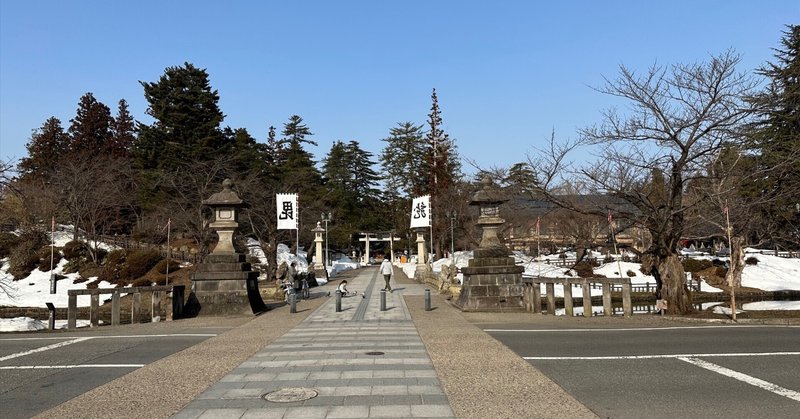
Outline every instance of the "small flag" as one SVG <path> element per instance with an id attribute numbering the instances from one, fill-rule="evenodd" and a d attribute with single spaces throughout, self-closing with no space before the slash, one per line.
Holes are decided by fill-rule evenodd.
<path id="1" fill-rule="evenodd" d="M 55 230 L 55 220 L 54 215 L 51 220 L 51 231 L 54 232 Z"/>
<path id="2" fill-rule="evenodd" d="M 610 224 L 612 221 L 613 220 L 611 211 L 609 210 L 608 212 L 607 219 Z"/>
<path id="3" fill-rule="evenodd" d="M 537 216 L 536 225 L 536 232 L 538 236 L 540 232 L 540 216 Z"/>
<path id="4" fill-rule="evenodd" d="M 162 232 L 166 230 L 169 230 L 171 226 L 171 218 L 168 218 L 168 221 L 164 228 L 162 228 Z"/>
<path id="5" fill-rule="evenodd" d="M 726 216 L 729 215 L 729 210 L 728 206 L 725 206 L 723 210 L 723 211 Z"/>

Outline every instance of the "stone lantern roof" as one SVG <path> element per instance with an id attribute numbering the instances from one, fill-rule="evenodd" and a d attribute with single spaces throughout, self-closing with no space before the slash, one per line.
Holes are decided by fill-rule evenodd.
<path id="1" fill-rule="evenodd" d="M 239 198 L 237 193 L 231 189 L 234 184 L 230 179 L 225 179 L 222 184 L 223 190 L 214 194 L 209 198 L 202 201 L 202 204 L 212 207 L 218 206 L 237 207 L 246 207 L 247 205 L 243 200 Z"/>
<path id="2" fill-rule="evenodd" d="M 493 183 L 490 177 L 486 174 L 481 181 L 482 187 L 475 193 L 469 203 L 469 205 L 481 206 L 492 205 L 498 206 L 503 203 L 507 202 L 509 200 L 502 191 L 494 187 Z"/>

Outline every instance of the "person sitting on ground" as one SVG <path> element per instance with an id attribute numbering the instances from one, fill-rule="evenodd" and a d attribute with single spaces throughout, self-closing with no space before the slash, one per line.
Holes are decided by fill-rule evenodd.
<path id="1" fill-rule="evenodd" d="M 337 291 L 341 293 L 342 297 L 353 296 L 358 295 L 358 292 L 354 291 L 351 292 L 347 290 L 347 280 L 342 280 L 340 284 L 338 285 L 337 290 Z M 362 295 L 362 298 L 364 298 L 364 295 Z"/>

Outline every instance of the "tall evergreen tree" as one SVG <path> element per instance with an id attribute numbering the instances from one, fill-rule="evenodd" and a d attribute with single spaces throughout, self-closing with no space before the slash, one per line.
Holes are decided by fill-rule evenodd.
<path id="1" fill-rule="evenodd" d="M 433 196 L 438 195 L 440 191 L 450 188 L 460 177 L 461 166 L 455 143 L 442 128 L 443 121 L 439 107 L 437 94 L 434 88 L 431 97 L 432 102 L 431 111 L 428 115 L 427 125 L 426 146 L 427 148 L 425 162 L 427 166 L 428 178 L 428 192 Z"/>
<path id="2" fill-rule="evenodd" d="M 427 174 L 428 192 L 431 196 L 431 211 L 433 242 L 434 249 L 430 249 L 435 253 L 442 255 L 448 235 L 447 223 L 447 213 L 452 210 L 449 206 L 453 204 L 457 193 L 455 186 L 461 179 L 461 166 L 455 143 L 442 128 L 443 122 L 438 103 L 438 97 L 434 88 L 431 97 L 432 102 L 431 111 L 428 115 L 428 131 L 426 137 L 425 169 Z"/>
<path id="3" fill-rule="evenodd" d="M 761 218 L 771 221 L 763 230 L 773 230 L 775 244 L 788 244 L 793 247 L 800 243 L 800 210 L 797 203 L 800 202 L 800 25 L 788 25 L 781 40 L 781 47 L 775 50 L 775 62 L 765 64 L 758 72 L 769 79 L 769 84 L 765 92 L 756 97 L 755 104 L 760 114 L 754 137 L 755 146 L 760 152 L 760 163 L 763 168 L 769 168 L 769 176 L 764 176 L 754 192 L 773 195 L 772 204 L 764 208 Z"/>
<path id="4" fill-rule="evenodd" d="M 70 143 L 69 152 L 73 154 L 87 154 L 101 153 L 106 151 L 111 137 L 111 128 L 113 119 L 109 107 L 95 99 L 92 93 L 90 91 L 81 97 L 75 118 L 71 119 L 71 125 L 68 131 L 70 138 Z"/>
<path id="5" fill-rule="evenodd" d="M 171 168 L 186 160 L 206 161 L 214 158 L 214 152 L 220 149 L 224 143 L 220 127 L 224 116 L 218 105 L 219 93 L 211 88 L 208 74 L 205 69 L 200 69 L 187 62 L 178 67 L 168 67 L 156 83 L 140 82 L 149 105 L 146 113 L 155 119 L 154 124 L 141 126 L 136 148 L 138 161 L 143 168 Z"/>
<path id="6" fill-rule="evenodd" d="M 118 104 L 118 109 L 116 117 L 111 122 L 111 135 L 107 147 L 108 151 L 113 155 L 117 157 L 124 157 L 128 156 L 136 140 L 138 131 L 136 126 L 136 122 L 128 109 L 128 105 L 126 99 L 121 99 Z"/>
<path id="7" fill-rule="evenodd" d="M 387 143 L 380 156 L 381 163 L 385 176 L 387 193 L 407 198 L 413 196 L 423 195 L 427 189 L 427 176 L 422 173 L 423 159 L 425 151 L 422 126 L 408 122 L 398 123 L 396 127 L 390 128 L 389 137 L 382 140 Z"/>
<path id="8" fill-rule="evenodd" d="M 304 144 L 317 145 L 315 141 L 305 138 L 314 135 L 298 115 L 292 115 L 282 131 L 283 141 L 287 146 L 281 150 L 280 162 L 279 166 L 284 187 L 297 190 L 299 188 L 312 188 L 320 186 L 322 178 L 314 162 L 312 154 L 304 149 Z"/>
<path id="9" fill-rule="evenodd" d="M 63 158 L 69 149 L 69 137 L 62 127 L 59 119 L 55 117 L 51 117 L 44 122 L 42 126 L 34 131 L 26 147 L 28 151 L 28 156 L 21 159 L 18 168 L 22 179 L 45 179 L 48 171 L 57 165 L 59 159 Z"/>

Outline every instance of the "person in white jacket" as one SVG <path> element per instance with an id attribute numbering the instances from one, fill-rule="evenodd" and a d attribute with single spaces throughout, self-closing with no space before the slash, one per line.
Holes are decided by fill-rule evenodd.
<path id="1" fill-rule="evenodd" d="M 389 255 L 385 253 L 383 261 L 380 266 L 380 270 L 384 277 L 385 281 L 385 286 L 384 290 L 389 292 L 393 292 L 390 285 L 390 281 L 392 274 L 393 270 Z"/>

